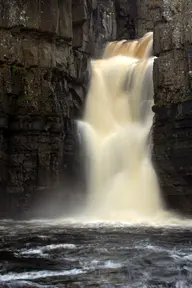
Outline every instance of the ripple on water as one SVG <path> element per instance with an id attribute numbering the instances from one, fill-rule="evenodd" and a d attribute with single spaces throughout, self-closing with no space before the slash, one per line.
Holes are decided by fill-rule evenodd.
<path id="1" fill-rule="evenodd" d="M 48 285 L 54 283 L 54 288 L 59 287 L 66 287 L 62 283 L 81 283 L 75 287 L 95 287 L 104 288 L 108 287 L 151 288 L 191 288 L 192 272 L 192 251 L 191 244 L 192 230 L 176 227 L 166 228 L 126 225 L 97 224 L 69 225 L 69 223 L 50 225 L 46 225 L 42 222 L 35 223 L 23 222 L 17 226 L 12 223 L 7 225 L 4 221 L 6 228 L 2 233 L 1 250 L 10 253 L 4 253 L 4 258 L 0 258 L 0 281 L 32 281 L 40 284 L 44 283 Z M 14 230 L 15 233 L 10 233 Z"/>
<path id="2" fill-rule="evenodd" d="M 0 275 L 0 281 L 4 281 L 19 280 L 31 280 L 47 278 L 53 277 L 66 276 L 73 276 L 85 273 L 86 272 L 80 269 L 70 269 L 72 270 L 64 271 L 47 271 L 49 270 L 36 271 L 20 273 L 9 273 L 5 275 Z"/>
<path id="3" fill-rule="evenodd" d="M 90 261 L 82 261 L 81 263 L 84 269 L 87 270 L 104 269 L 117 269 L 122 267 L 123 265 L 119 263 L 116 263 L 110 260 L 105 261 L 97 260 L 94 260 Z"/>
<path id="4" fill-rule="evenodd" d="M 34 255 L 45 256 L 49 254 L 49 252 L 59 249 L 76 249 L 76 245 L 72 244 L 68 244 L 67 243 L 63 244 L 53 244 L 39 247 L 27 249 L 25 248 L 17 252 L 21 255 L 26 256 Z"/>

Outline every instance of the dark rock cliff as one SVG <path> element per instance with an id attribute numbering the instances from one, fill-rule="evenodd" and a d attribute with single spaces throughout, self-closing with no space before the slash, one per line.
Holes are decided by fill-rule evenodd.
<path id="1" fill-rule="evenodd" d="M 88 59 L 91 54 L 96 53 L 102 42 L 115 37 L 115 11 L 113 2 L 109 1 L 99 2 L 95 1 L 47 0 L 0 0 L 0 7 L 0 93 L 1 97 L 0 106 L 0 206 L 0 217 L 21 216 L 35 203 L 41 201 L 46 202 L 53 200 L 62 206 L 67 199 L 67 186 L 57 192 L 56 188 L 63 185 L 72 178 L 78 176 L 79 171 L 74 155 L 76 148 L 73 119 L 79 116 L 84 100 L 88 78 Z M 103 34 L 105 39 L 101 39 Z"/>
<path id="2" fill-rule="evenodd" d="M 30 216 L 29 212 L 34 205 L 40 204 L 39 215 L 46 215 L 45 210 L 50 211 L 45 203 L 54 202 L 56 211 L 68 209 L 66 204 L 74 191 L 83 191 L 82 170 L 75 155 L 78 150 L 78 144 L 76 140 L 74 120 L 81 116 L 89 77 L 88 68 L 90 56 L 99 57 L 106 42 L 115 39 L 132 39 L 152 29 L 156 13 L 153 1 L 131 0 L 8 0 L 0 0 L 0 112 L 0 217 L 16 217 Z M 45 208 L 42 212 L 42 203 Z"/>
<path id="3" fill-rule="evenodd" d="M 155 62 L 154 71 L 155 97 L 155 104 L 154 109 L 155 113 L 154 136 L 154 153 L 157 171 L 159 176 L 162 190 L 168 207 L 186 214 L 192 214 L 192 84 L 192 80 L 191 76 L 192 72 L 192 20 L 191 16 L 192 8 L 192 2 L 189 0 L 176 0 L 172 1 L 155 1 L 159 17 L 155 23 L 154 38 L 154 51 L 158 58 Z"/>

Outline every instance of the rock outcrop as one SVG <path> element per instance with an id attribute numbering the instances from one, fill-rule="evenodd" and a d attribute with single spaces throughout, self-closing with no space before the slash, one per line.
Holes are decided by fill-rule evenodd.
<path id="1" fill-rule="evenodd" d="M 56 194 L 56 187 L 70 177 L 78 177 L 79 171 L 78 166 L 74 159 L 74 154 L 77 144 L 75 140 L 73 119 L 79 116 L 82 109 L 88 81 L 88 60 L 91 54 L 98 54 L 99 48 L 104 42 L 116 38 L 116 21 L 115 10 L 113 1 L 77 0 L 21 0 L 0 0 L 0 96 L 0 212 L 0 217 L 9 217 L 22 215 L 36 202 L 45 202 L 50 196 L 62 206 L 65 201 L 65 188 Z"/>
<path id="2" fill-rule="evenodd" d="M 191 18 L 192 8 L 192 2 L 188 0 L 176 0 L 172 1 L 155 1 L 158 18 L 155 24 L 154 37 L 154 51 L 158 58 L 155 62 L 154 71 L 155 97 L 155 104 L 154 109 L 155 113 L 154 136 L 154 155 L 158 173 L 160 178 L 161 187 L 168 207 L 183 213 L 192 214 L 192 119 L 192 80 L 191 76 L 192 72 L 192 22 Z"/>

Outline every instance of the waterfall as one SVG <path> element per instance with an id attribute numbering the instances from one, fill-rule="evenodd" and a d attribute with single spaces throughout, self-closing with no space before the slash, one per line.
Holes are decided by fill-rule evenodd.
<path id="1" fill-rule="evenodd" d="M 151 142 L 150 133 L 153 121 L 153 113 L 151 108 L 153 104 L 153 69 L 154 57 L 151 56 L 153 41 L 153 33 L 149 32 L 140 39 L 133 41 L 122 41 L 109 43 L 106 47 L 102 59 L 94 60 L 91 61 L 91 77 L 89 90 L 86 99 L 84 115 L 83 119 L 78 121 L 78 127 L 84 138 L 85 147 L 87 152 L 87 166 L 88 196 L 86 208 L 84 213 L 97 219 L 107 220 L 124 221 L 137 218 L 149 218 L 153 217 L 163 209 L 163 205 L 160 192 L 157 177 L 151 159 Z"/>

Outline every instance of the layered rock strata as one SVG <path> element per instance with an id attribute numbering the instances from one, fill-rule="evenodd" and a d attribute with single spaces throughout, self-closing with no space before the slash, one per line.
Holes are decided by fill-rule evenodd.
<path id="1" fill-rule="evenodd" d="M 154 52 L 159 58 L 155 61 L 154 72 L 155 98 L 155 104 L 154 109 L 155 113 L 154 134 L 154 153 L 155 161 L 160 180 L 161 186 L 165 200 L 169 208 L 187 214 L 192 214 L 192 160 L 191 156 L 192 148 L 192 80 L 191 76 L 192 72 L 192 18 L 191 20 L 192 5 L 191 1 L 185 0 L 180 0 L 168 1 L 155 1 L 159 17 L 155 23 L 154 36 Z"/>
<path id="2" fill-rule="evenodd" d="M 69 193 L 65 187 L 66 179 L 78 178 L 80 173 L 74 155 L 77 144 L 74 135 L 74 126 L 73 119 L 77 118 L 82 110 L 88 79 L 88 60 L 91 54 L 95 54 L 102 43 L 115 37 L 116 22 L 114 5 L 112 1 L 98 1 L 73 0 L 45 0 L 12 0 L 8 1 L 0 0 L 0 7 L 0 96 L 0 199 L 0 217 L 9 217 L 22 215 L 36 202 L 46 202 L 46 198 L 59 202 L 61 207 L 67 198 Z M 60 184 L 65 186 L 56 193 L 56 188 Z"/>

